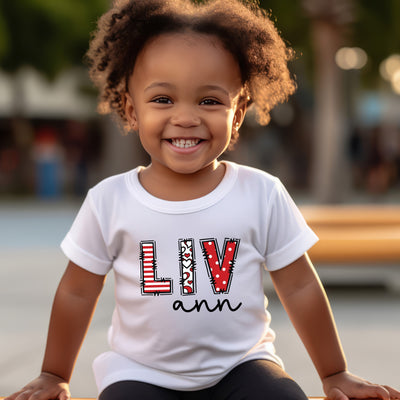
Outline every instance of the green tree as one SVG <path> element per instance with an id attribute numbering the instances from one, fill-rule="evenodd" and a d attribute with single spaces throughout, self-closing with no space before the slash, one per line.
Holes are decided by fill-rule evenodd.
<path id="1" fill-rule="evenodd" d="M 382 1 L 368 0 L 358 0 L 355 15 L 355 20 L 350 35 L 353 43 L 366 51 L 369 57 L 369 62 L 363 75 L 363 83 L 372 87 L 376 85 L 379 77 L 379 64 L 391 54 L 400 52 L 400 1 L 396 0 L 386 0 Z"/>
<path id="2" fill-rule="evenodd" d="M 0 60 L 1 68 L 10 72 L 18 70 L 21 66 L 28 65 L 32 66 L 49 76 L 53 77 L 62 70 L 73 65 L 81 64 L 83 56 L 87 47 L 90 31 L 94 29 L 97 18 L 104 12 L 108 5 L 108 0 L 92 0 L 88 1 L 72 0 L 58 2 L 51 0 L 20 0 L 16 1 L 0 0 L 0 30 L 2 39 L 0 43 Z"/>
<path id="3" fill-rule="evenodd" d="M 269 10 L 283 36 L 296 51 L 299 58 L 303 59 L 308 68 L 307 73 L 311 77 L 315 69 L 315 50 L 312 43 L 313 39 L 313 22 L 317 19 L 333 23 L 333 28 L 338 21 L 337 17 L 343 18 L 343 14 L 339 17 L 336 13 L 345 13 L 347 19 L 348 5 L 352 3 L 351 20 L 347 21 L 345 29 L 339 27 L 342 31 L 344 45 L 361 47 L 367 52 L 369 59 L 368 66 L 362 71 L 363 83 L 372 87 L 377 83 L 380 62 L 391 54 L 400 52 L 400 26 L 398 22 L 400 18 L 400 0 L 385 0 L 381 1 L 371 0 L 359 0 L 344 2 L 344 7 L 339 7 L 341 1 L 327 1 L 328 7 L 324 8 L 324 0 L 261 0 L 260 3 L 264 9 Z M 333 7 L 338 7 L 335 13 L 328 10 Z M 318 4 L 323 5 L 319 9 Z"/>
<path id="4" fill-rule="evenodd" d="M 314 97 L 313 115 L 314 120 L 312 170 L 311 182 L 313 194 L 319 202 L 334 202 L 342 200 L 343 194 L 339 192 L 347 187 L 343 181 L 346 176 L 346 160 L 344 155 L 350 121 L 346 120 L 344 85 L 344 75 L 335 64 L 335 53 L 341 46 L 356 46 L 364 48 L 370 60 L 361 73 L 362 84 L 375 89 L 380 81 L 379 64 L 392 53 L 398 53 L 400 48 L 400 2 L 396 0 L 385 0 L 381 1 L 369 0 L 261 0 L 262 6 L 270 10 L 277 19 L 277 24 L 283 35 L 301 58 L 307 67 L 307 75 L 312 78 Z"/>
<path id="5" fill-rule="evenodd" d="M 29 154 L 32 137 L 32 130 L 29 122 L 24 116 L 24 95 L 18 73 L 23 66 L 30 66 L 44 74 L 49 78 L 54 78 L 62 71 L 76 65 L 82 65 L 82 60 L 87 48 L 90 32 L 95 28 L 96 20 L 108 7 L 108 0 L 89 0 L 85 1 L 77 0 L 60 1 L 48 0 L 0 0 L 0 68 L 4 71 L 8 72 L 12 80 L 14 90 L 12 102 L 13 112 L 11 119 L 11 134 L 20 154 L 21 164 L 16 173 L 15 179 L 18 190 L 26 188 L 30 170 L 29 159 Z"/>

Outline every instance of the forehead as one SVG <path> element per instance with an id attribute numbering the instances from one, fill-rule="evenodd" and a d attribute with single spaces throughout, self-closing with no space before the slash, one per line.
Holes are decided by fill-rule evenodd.
<path id="1" fill-rule="evenodd" d="M 241 78 L 239 66 L 235 58 L 223 45 L 218 37 L 211 35 L 187 32 L 183 33 L 173 33 L 163 34 L 154 38 L 147 43 L 138 55 L 130 81 L 135 80 L 135 75 L 139 80 L 154 79 L 168 79 L 184 81 L 186 79 L 193 83 L 203 81 L 210 84 L 215 83 L 223 84 L 229 86 L 233 91 L 241 87 Z"/>

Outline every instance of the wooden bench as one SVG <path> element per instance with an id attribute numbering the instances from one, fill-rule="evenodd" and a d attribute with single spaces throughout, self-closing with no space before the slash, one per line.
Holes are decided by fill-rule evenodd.
<path id="1" fill-rule="evenodd" d="M 400 206 L 392 205 L 356 205 L 322 206 L 309 205 L 300 207 L 303 214 L 309 225 L 321 239 L 309 252 L 311 259 L 317 264 L 335 264 L 388 263 L 400 265 Z"/>
<path id="2" fill-rule="evenodd" d="M 93 398 L 90 398 L 92 399 L 78 397 L 74 397 L 70 400 L 97 400 Z M 324 397 L 309 397 L 310 400 L 312 399 L 315 400 L 323 400 L 326 398 Z M 0 397 L 0 400 L 4 400 L 4 397 Z"/>
<path id="3" fill-rule="evenodd" d="M 326 398 L 324 397 L 307 397 L 311 400 L 326 400 Z M 73 398 L 70 400 L 95 400 L 97 399 L 91 398 Z M 2 397 L 0 397 L 0 400 L 4 400 L 4 398 Z M 377 400 L 375 399 L 369 399 L 371 400 Z M 364 399 L 367 400 L 368 400 L 368 399 Z"/>

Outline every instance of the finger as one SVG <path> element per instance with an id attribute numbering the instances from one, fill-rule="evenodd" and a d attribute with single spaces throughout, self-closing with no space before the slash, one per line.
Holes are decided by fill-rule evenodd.
<path id="1" fill-rule="evenodd" d="M 63 390 L 59 395 L 59 400 L 69 400 L 71 399 L 70 394 L 67 390 Z"/>
<path id="2" fill-rule="evenodd" d="M 26 390 L 20 394 L 15 400 L 33 400 L 37 398 L 37 397 L 34 391 L 32 390 Z"/>
<path id="3" fill-rule="evenodd" d="M 21 390 L 19 391 L 14 393 L 8 397 L 7 397 L 3 400 L 15 400 L 17 397 L 22 391 Z"/>
<path id="4" fill-rule="evenodd" d="M 349 400 L 349 399 L 342 391 L 337 388 L 333 388 L 326 394 L 328 395 L 327 400 Z"/>
<path id="5" fill-rule="evenodd" d="M 19 392 L 17 392 L 13 394 L 3 399 L 6 400 L 15 400 Z"/>
<path id="6" fill-rule="evenodd" d="M 35 390 L 37 391 L 32 392 L 30 396 L 27 400 L 44 400 L 55 399 L 55 397 L 49 394 L 42 390 Z"/>
<path id="7" fill-rule="evenodd" d="M 58 391 L 53 389 L 51 390 L 38 390 L 34 392 L 31 392 L 29 397 L 27 397 L 23 400 L 46 400 L 50 399 L 65 400 L 70 400 L 70 394 L 67 390 L 63 389 Z"/>
<path id="8" fill-rule="evenodd" d="M 30 396 L 32 392 L 26 389 L 24 391 L 24 389 L 16 393 L 18 395 L 13 399 L 18 400 L 25 400 L 29 399 Z"/>
<path id="9" fill-rule="evenodd" d="M 383 400 L 390 400 L 390 394 L 388 390 L 384 387 L 379 385 L 371 385 L 366 388 L 364 395 L 371 398 L 379 398 Z"/>
<path id="10" fill-rule="evenodd" d="M 384 385 L 383 387 L 389 392 L 391 399 L 400 399 L 400 391 L 398 391 L 395 389 L 389 386 Z"/>
<path id="11" fill-rule="evenodd" d="M 25 386 L 10 396 L 3 400 L 22 400 L 29 397 L 31 390 L 28 384 L 27 386 Z"/>

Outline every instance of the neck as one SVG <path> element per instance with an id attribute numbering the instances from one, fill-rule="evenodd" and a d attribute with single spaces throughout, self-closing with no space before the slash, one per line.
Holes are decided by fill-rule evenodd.
<path id="1" fill-rule="evenodd" d="M 225 164 L 216 161 L 196 173 L 188 174 L 180 174 L 170 170 L 166 171 L 158 171 L 158 168 L 151 164 L 140 172 L 139 178 L 142 185 L 150 194 L 161 199 L 171 201 L 181 201 L 190 200 L 202 197 L 206 195 L 216 188 L 223 178 L 225 173 Z"/>

